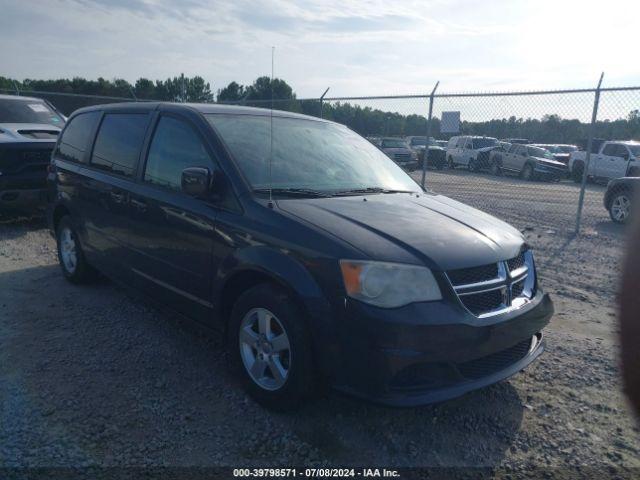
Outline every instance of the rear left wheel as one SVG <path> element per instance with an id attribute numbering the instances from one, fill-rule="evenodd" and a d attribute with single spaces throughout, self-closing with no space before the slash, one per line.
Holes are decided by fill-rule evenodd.
<path id="1" fill-rule="evenodd" d="M 300 309 L 288 293 L 270 284 L 263 284 L 252 288 L 242 294 L 235 303 L 231 315 L 229 330 L 229 345 L 231 356 L 231 367 L 239 377 L 246 391 L 259 403 L 273 410 L 284 411 L 294 409 L 311 396 L 315 389 L 315 381 L 310 336 Z"/>

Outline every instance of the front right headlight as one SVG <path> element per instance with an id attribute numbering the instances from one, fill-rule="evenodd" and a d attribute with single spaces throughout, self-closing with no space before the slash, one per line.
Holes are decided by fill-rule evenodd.
<path id="1" fill-rule="evenodd" d="M 340 260 L 340 266 L 347 295 L 353 298 L 372 305 L 384 308 L 395 308 L 416 302 L 433 301 L 443 299 L 436 280 L 429 268 L 422 266 L 384 262 L 348 260 Z"/>

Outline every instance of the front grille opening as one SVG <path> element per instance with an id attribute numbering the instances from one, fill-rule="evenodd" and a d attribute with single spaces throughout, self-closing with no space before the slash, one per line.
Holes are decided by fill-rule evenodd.
<path id="1" fill-rule="evenodd" d="M 465 295 L 460 296 L 460 299 L 465 307 L 472 313 L 477 316 L 487 312 L 493 311 L 505 306 L 504 302 L 505 300 L 503 288 L 489 291 Z"/>
<path id="2" fill-rule="evenodd" d="M 523 250 L 519 255 L 511 259 L 507 260 L 507 263 L 509 271 L 511 272 L 520 268 L 524 266 L 525 264 L 525 253 Z"/>
<path id="3" fill-rule="evenodd" d="M 427 388 L 441 388 L 456 382 L 457 373 L 451 364 L 441 363 L 419 363 L 407 367 L 401 370 L 394 376 L 389 385 L 392 390 L 399 390 L 403 391 L 414 390 L 419 390 Z"/>
<path id="4" fill-rule="evenodd" d="M 496 279 L 498 276 L 498 265 L 495 263 L 481 266 L 462 269 L 448 271 L 447 274 L 450 280 L 454 286 L 471 284 Z"/>
<path id="5" fill-rule="evenodd" d="M 532 337 L 511 347 L 493 354 L 470 361 L 458 364 L 456 366 L 461 375 L 466 378 L 472 380 L 479 379 L 496 373 L 506 368 L 524 358 L 528 353 L 532 343 Z"/>
<path id="6" fill-rule="evenodd" d="M 512 298 L 515 298 L 520 296 L 523 294 L 525 282 L 524 280 L 521 281 L 513 284 L 512 287 Z"/>

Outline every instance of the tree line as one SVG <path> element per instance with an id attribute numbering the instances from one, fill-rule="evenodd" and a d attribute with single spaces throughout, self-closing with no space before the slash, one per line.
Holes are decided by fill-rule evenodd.
<path id="1" fill-rule="evenodd" d="M 346 102 L 321 102 L 316 99 L 298 100 L 292 88 L 286 81 L 277 78 L 259 77 L 250 85 L 243 85 L 234 81 L 214 93 L 210 84 L 199 76 L 189 77 L 181 75 L 164 80 L 152 80 L 141 77 L 133 83 L 123 79 L 108 80 L 103 78 L 92 80 L 82 78 L 38 80 L 32 79 L 18 80 L 0 76 L 0 93 L 12 93 L 46 92 L 37 95 L 46 99 L 67 115 L 78 108 L 99 103 L 106 103 L 122 100 L 100 99 L 80 96 L 85 95 L 126 98 L 133 100 L 155 100 L 160 101 L 240 104 L 269 108 L 272 102 L 275 109 L 301 113 L 325 118 L 346 125 L 364 136 L 395 136 L 426 135 L 427 121 L 424 115 L 410 114 L 406 115 Z M 576 119 L 562 118 L 551 113 L 540 118 L 522 118 L 512 117 L 478 122 L 461 121 L 461 133 L 473 135 L 484 135 L 499 138 L 527 138 L 536 142 L 577 144 L 588 136 L 588 124 Z M 637 108 L 621 119 L 597 121 L 595 136 L 608 139 L 640 139 L 640 114 Z M 447 139 L 450 135 L 440 133 L 440 120 L 433 117 L 431 128 L 433 137 Z M 59 94 L 74 94 L 79 96 Z"/>

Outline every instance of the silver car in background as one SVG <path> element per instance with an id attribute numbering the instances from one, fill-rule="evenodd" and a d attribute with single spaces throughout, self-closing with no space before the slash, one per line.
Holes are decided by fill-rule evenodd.
<path id="1" fill-rule="evenodd" d="M 382 137 L 374 144 L 398 165 L 405 169 L 416 169 L 418 162 L 418 155 L 407 143 L 404 139 L 393 137 Z"/>

